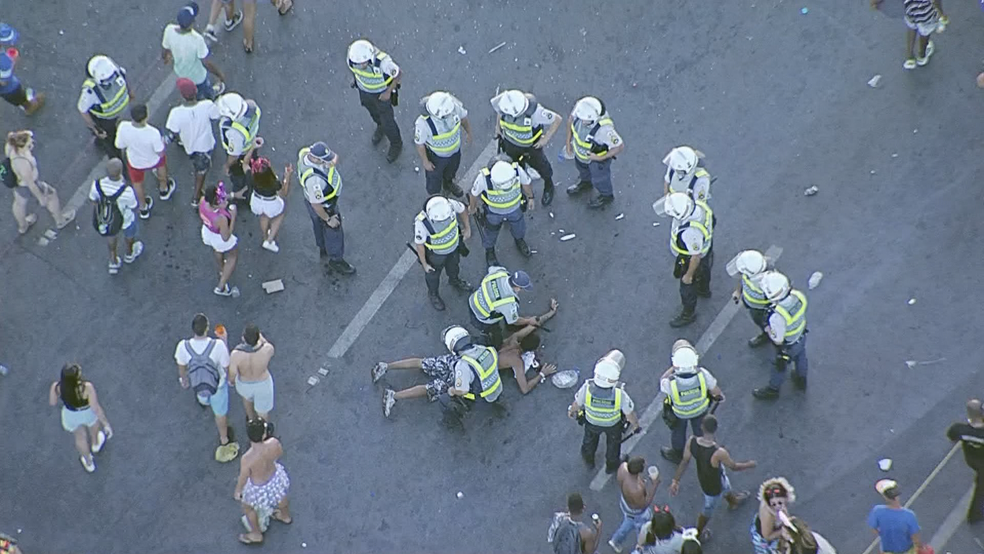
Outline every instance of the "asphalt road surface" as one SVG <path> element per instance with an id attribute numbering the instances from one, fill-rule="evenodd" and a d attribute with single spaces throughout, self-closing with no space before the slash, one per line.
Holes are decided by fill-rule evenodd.
<path id="1" fill-rule="evenodd" d="M 266 152 L 278 168 L 295 161 L 297 149 L 320 138 L 341 154 L 348 258 L 359 273 L 347 279 L 321 269 L 300 190 L 292 192 L 276 255 L 262 250 L 256 220 L 244 213 L 237 226 L 242 255 L 233 282 L 244 291 L 238 300 L 215 297 L 212 253 L 200 242 L 198 217 L 188 206 L 191 165 L 175 146 L 169 158 L 179 191 L 140 226 L 145 254 L 114 277 L 107 275 L 105 243 L 91 230 L 89 207 L 48 246 L 37 243 L 50 217 L 20 238 L 8 210 L 0 216 L 0 280 L 3 284 L 0 360 L 13 370 L 0 380 L 0 530 L 18 534 L 25 552 L 239 552 L 239 505 L 232 498 L 238 464 L 216 464 L 213 420 L 176 381 L 172 352 L 199 310 L 237 335 L 253 321 L 275 345 L 276 422 L 291 480 L 292 526 L 274 525 L 265 537 L 269 551 L 358 552 L 544 552 L 550 516 L 574 490 L 604 519 L 606 542 L 620 521 L 617 486 L 589 489 L 594 474 L 578 458 L 581 429 L 565 416 L 572 392 L 543 386 L 523 398 L 510 378 L 504 382 L 511 412 L 506 419 L 472 413 L 462 434 L 441 427 L 437 405 L 400 402 L 387 422 L 367 371 L 375 361 L 442 353 L 439 330 L 468 320 L 464 297 L 442 286 L 448 312 L 431 310 L 419 266 L 399 263 L 425 191 L 410 139 L 417 97 L 446 88 L 466 103 L 475 133 L 459 175 L 475 162 L 490 141 L 494 121 L 488 100 L 499 89 L 521 87 L 564 116 L 586 93 L 602 97 L 628 147 L 613 165 L 616 203 L 597 214 L 560 192 L 552 207 L 528 215 L 533 259 L 522 260 L 506 234 L 498 240 L 500 261 L 531 273 L 535 290 L 523 296 L 523 311 L 542 314 L 554 296 L 562 305 L 545 338 L 545 359 L 588 375 L 595 359 L 617 346 L 629 361 L 622 377 L 641 411 L 653 400 L 674 339 L 698 340 L 730 300 L 725 262 L 740 249 L 782 247 L 779 265 L 802 289 L 814 270 L 826 275 L 819 288 L 809 292 L 810 387 L 804 395 L 788 385 L 775 403 L 754 401 L 750 391 L 768 380 L 768 355 L 744 345 L 755 329 L 743 312 L 711 336 L 703 364 L 719 378 L 728 400 L 718 411 L 721 438 L 736 459 L 757 459 L 759 468 L 731 477 L 735 488 L 754 489 L 767 477 L 783 474 L 797 487 L 794 510 L 845 553 L 862 552 L 872 538 L 864 519 L 876 497 L 877 459 L 890 456 L 906 497 L 922 483 L 950 448 L 942 433 L 980 384 L 980 236 L 981 91 L 975 88 L 982 14 L 972 5 L 948 5 L 952 21 L 928 67 L 903 72 L 904 27 L 899 8 L 871 12 L 866 3 L 628 1 L 611 5 L 549 2 L 324 2 L 297 0 L 293 14 L 282 18 L 260 1 L 255 54 L 242 53 L 240 29 L 221 37 L 212 54 L 234 89 L 261 104 Z M 80 2 L 6 2 L 1 17 L 22 31 L 20 79 L 48 93 L 48 105 L 31 120 L 4 103 L 0 108 L 0 132 L 32 127 L 42 175 L 68 201 L 100 160 L 74 107 L 86 59 L 101 51 L 126 66 L 139 99 L 145 100 L 174 75 L 159 62 L 160 32 L 182 3 Z M 679 143 L 699 147 L 715 177 L 713 205 L 718 218 L 712 300 L 700 300 L 697 323 L 677 333 L 666 324 L 680 307 L 667 244 L 668 220 L 657 219 L 650 206 L 661 193 L 662 155 Z M 398 120 L 408 147 L 395 165 L 384 163 L 385 146 L 370 148 L 371 121 L 357 100 L 344 59 L 346 44 L 364 35 L 389 52 L 405 71 Z M 83 472 L 56 410 L 47 405 L 48 386 L 66 361 L 78 361 L 95 385 L 115 431 L 92 476 Z M 927 539 L 945 520 L 971 480 L 957 455 L 914 502 Z M 708 552 L 751 552 L 748 531 L 754 507 L 718 511 Z M 659 459 L 666 481 L 657 496 L 691 526 L 702 501 L 692 467 L 676 499 L 665 493 L 672 467 Z M 669 434 L 658 420 L 631 451 L 655 461 Z M 484 270 L 476 236 L 462 275 L 477 284 Z M 163 101 L 150 120 L 161 127 L 178 94 L 165 84 Z M 233 393 L 229 418 L 245 446 L 242 404 Z M 962 526 L 954 537 L 956 552 L 976 548 L 973 531 Z M 577 179 L 572 163 L 554 163 L 558 187 Z M 424 382 L 423 376 L 389 374 L 386 380 L 397 389 Z M 268 297 L 259 283 L 280 278 L 287 290 Z M 324 365 L 331 372 L 312 388 L 305 381 Z M 554 161 L 564 131 L 547 148 Z M 875 74 L 883 75 L 878 89 L 865 84 Z"/>

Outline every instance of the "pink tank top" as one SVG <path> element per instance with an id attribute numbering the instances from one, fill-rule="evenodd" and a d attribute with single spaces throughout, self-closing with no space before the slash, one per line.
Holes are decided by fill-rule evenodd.
<path id="1" fill-rule="evenodd" d="M 204 226 L 214 233 L 220 233 L 218 222 L 219 217 L 225 217 L 231 222 L 231 215 L 227 208 L 213 209 L 203 197 L 199 205 L 199 214 Z"/>

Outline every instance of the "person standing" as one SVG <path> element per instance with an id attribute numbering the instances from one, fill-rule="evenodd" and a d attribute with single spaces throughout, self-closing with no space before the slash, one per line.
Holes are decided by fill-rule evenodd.
<path id="1" fill-rule="evenodd" d="M 647 480 L 643 471 L 645 467 L 645 458 L 635 456 L 620 464 L 616 475 L 620 488 L 620 506 L 623 516 L 623 520 L 608 542 L 609 546 L 617 553 L 621 553 L 625 540 L 630 537 L 635 541 L 642 526 L 649 521 L 652 515 L 651 505 L 660 481 L 658 475 L 653 479 Z"/>
<path id="2" fill-rule="evenodd" d="M 75 445 L 80 455 L 80 461 L 86 472 L 91 473 L 97 468 L 92 454 L 100 452 L 109 438 L 114 434 L 104 411 L 98 400 L 96 390 L 92 383 L 84 379 L 79 364 L 71 363 L 64 366 L 59 380 L 52 383 L 49 392 L 49 404 L 54 407 L 60 400 L 62 404 L 61 415 L 62 428 L 74 435 Z"/>
<path id="3" fill-rule="evenodd" d="M 174 179 L 168 177 L 165 145 L 161 134 L 158 129 L 148 124 L 148 110 L 146 104 L 134 104 L 131 108 L 132 121 L 125 121 L 120 123 L 115 140 L 115 146 L 125 151 L 128 171 L 133 187 L 139 198 L 144 198 L 144 203 L 140 210 L 140 219 L 149 219 L 154 202 L 145 192 L 143 184 L 147 170 L 153 172 L 157 176 L 159 197 L 163 201 L 169 200 L 175 189 Z"/>
<path id="4" fill-rule="evenodd" d="M 231 198 L 237 202 L 248 203 L 250 189 L 246 173 L 246 169 L 252 158 L 253 151 L 263 145 L 263 140 L 258 134 L 262 112 L 255 101 L 246 99 L 234 92 L 228 92 L 217 98 L 216 103 L 220 116 L 219 124 L 220 138 L 227 155 L 223 174 L 231 179 L 233 186 Z"/>
<path id="5" fill-rule="evenodd" d="M 244 409 L 249 420 L 258 417 L 266 421 L 270 421 L 269 415 L 274 406 L 274 382 L 269 370 L 269 364 L 274 354 L 274 346 L 260 332 L 257 326 L 251 324 L 246 326 L 242 336 L 243 342 L 235 347 L 230 355 L 229 366 L 229 381 L 243 400 Z"/>
<path id="6" fill-rule="evenodd" d="M 669 489 L 670 496 L 676 496 L 679 491 L 680 481 L 686 471 L 691 459 L 694 459 L 699 483 L 704 497 L 703 507 L 698 517 L 696 527 L 700 541 L 705 541 L 711 537 L 705 529 L 716 507 L 723 497 L 733 511 L 750 497 L 750 491 L 733 492 L 726 470 L 739 471 L 755 468 L 757 464 L 754 460 L 737 462 L 732 459 L 727 449 L 717 444 L 715 434 L 718 428 L 718 421 L 714 415 L 707 415 L 701 422 L 702 435 L 692 436 L 686 445 L 682 459 L 679 463 Z"/>
<path id="7" fill-rule="evenodd" d="M 879 539 L 881 551 L 885 554 L 906 554 L 918 552 L 922 549 L 921 530 L 914 512 L 903 506 L 900 500 L 900 492 L 897 481 L 889 479 L 881 479 L 875 483 L 875 489 L 884 499 L 886 503 L 874 506 L 868 516 L 867 523 Z"/>
<path id="8" fill-rule="evenodd" d="M 293 167 L 289 163 L 284 169 L 284 176 L 282 182 L 276 175 L 268 158 L 254 157 L 250 166 L 250 173 L 252 177 L 253 189 L 250 199 L 250 208 L 254 215 L 258 216 L 263 248 L 275 253 L 279 252 L 279 246 L 276 242 L 276 238 L 285 215 L 285 199 L 289 193 L 290 180 L 293 173 Z"/>
<path id="9" fill-rule="evenodd" d="M 611 175 L 611 162 L 623 151 L 625 146 L 620 136 L 615 130 L 613 122 L 604 105 L 598 98 L 588 96 L 578 100 L 568 120 L 568 131 L 566 141 L 566 152 L 569 157 L 573 157 L 579 174 L 579 182 L 567 188 L 568 195 L 577 195 L 593 187 L 597 195 L 587 204 L 590 209 L 599 209 L 614 201 L 614 193 Z"/>
<path id="10" fill-rule="evenodd" d="M 807 299 L 803 293 L 791 287 L 789 279 L 780 272 L 771 271 L 762 276 L 761 287 L 770 303 L 770 309 L 765 330 L 777 348 L 777 355 L 769 384 L 765 387 L 754 389 L 753 394 L 756 399 L 770 400 L 778 397 L 781 386 L 785 380 L 785 371 L 790 362 L 794 364 L 793 381 L 797 389 L 805 390 L 807 386 L 808 362 L 806 351 L 806 336 L 808 332 L 806 315 Z"/>
<path id="11" fill-rule="evenodd" d="M 711 177 L 704 167 L 699 165 L 702 153 L 688 146 L 678 146 L 670 151 L 664 158 L 662 162 L 667 168 L 664 178 L 664 195 L 674 192 L 684 192 L 696 200 L 707 202 L 710 198 Z"/>
<path id="12" fill-rule="evenodd" d="M 458 198 L 463 197 L 463 191 L 455 182 L 461 159 L 461 131 L 464 130 L 466 143 L 470 144 L 472 139 L 471 128 L 468 118 L 468 112 L 460 101 L 448 92 L 436 91 L 421 99 L 421 114 L 415 121 L 414 140 L 421 163 L 425 170 L 426 188 L 428 195 L 441 194 L 443 190 Z"/>
<path id="13" fill-rule="evenodd" d="M 624 356 L 619 350 L 613 350 L 595 364 L 593 379 L 586 381 L 575 395 L 573 403 L 569 406 L 568 415 L 571 419 L 576 419 L 585 426 L 580 455 L 588 467 L 593 468 L 595 463 L 595 452 L 602 434 L 606 435 L 606 473 L 616 473 L 620 462 L 622 437 L 624 428 L 623 419 L 629 422 L 628 434 L 634 433 L 640 426 L 634 410 L 634 403 L 618 380 L 624 363 Z"/>
<path id="14" fill-rule="evenodd" d="M 217 296 L 238 297 L 240 292 L 237 286 L 230 286 L 228 282 L 236 266 L 238 258 L 238 239 L 234 233 L 236 206 L 229 203 L 224 192 L 221 194 L 216 186 L 209 186 L 206 190 L 199 207 L 199 214 L 202 224 L 201 235 L 203 243 L 212 248 L 216 262 L 219 268 L 219 282 L 213 291 Z"/>
<path id="15" fill-rule="evenodd" d="M 97 233 L 108 238 L 109 259 L 108 272 L 112 275 L 118 274 L 122 262 L 133 264 L 143 251 L 144 243 L 136 239 L 139 224 L 134 212 L 138 205 L 136 195 L 123 178 L 123 162 L 117 158 L 111 158 L 106 165 L 107 176 L 93 182 L 88 198 L 94 205 L 96 212 L 94 221 Z M 125 251 L 122 260 L 118 253 L 118 238 L 120 231 L 124 234 Z M 112 209 L 115 203 L 116 210 Z"/>
<path id="16" fill-rule="evenodd" d="M 950 426 L 946 433 L 949 440 L 954 442 L 959 441 L 962 448 L 966 464 L 975 472 L 974 485 L 974 491 L 967 514 L 967 522 L 973 524 L 984 520 L 984 415 L 981 400 L 975 398 L 969 400 L 966 405 L 967 422 L 958 422 Z"/>
<path id="17" fill-rule="evenodd" d="M 672 366 L 665 371 L 660 380 L 660 390 L 664 393 L 672 411 L 676 423 L 671 430 L 671 447 L 661 447 L 661 454 L 665 459 L 678 464 L 682 459 L 687 437 L 686 433 L 688 421 L 694 436 L 702 435 L 701 420 L 709 413 L 712 400 L 719 403 L 724 401 L 724 396 L 714 376 L 704 368 L 699 366 L 699 357 L 696 351 L 688 341 L 681 339 L 674 343 L 672 350 Z"/>
<path id="18" fill-rule="evenodd" d="M 538 103 L 534 95 L 517 90 L 508 90 L 491 99 L 492 106 L 497 115 L 494 135 L 499 139 L 499 150 L 526 167 L 532 167 L 544 181 L 544 188 L 541 202 L 543 206 L 548 206 L 552 202 L 555 192 L 552 167 L 543 149 L 560 127 L 562 120 L 559 114 Z"/>
<path id="19" fill-rule="evenodd" d="M 711 294 L 710 288 L 711 270 L 713 263 L 713 236 L 715 217 L 709 206 L 704 202 L 693 199 L 685 193 L 671 193 L 653 205 L 657 213 L 669 215 L 673 218 L 670 236 L 670 250 L 676 256 L 673 275 L 680 280 L 680 292 L 682 307 L 680 314 L 670 321 L 670 327 L 677 328 L 687 326 L 694 322 L 696 318 L 695 312 L 698 297 L 710 298 Z"/>
<path id="20" fill-rule="evenodd" d="M 196 209 L 200 203 L 205 177 L 212 164 L 211 156 L 215 146 L 215 140 L 211 122 L 219 118 L 219 112 L 213 101 L 208 99 L 198 100 L 198 87 L 188 78 L 178 78 L 176 84 L 184 102 L 170 110 L 165 126 L 167 133 L 165 139 L 167 143 L 173 142 L 176 138 L 180 138 L 180 143 L 191 160 L 194 173 L 194 189 L 191 203 Z"/>
<path id="21" fill-rule="evenodd" d="M 240 460 L 240 470 L 233 497 L 242 504 L 243 522 L 249 533 L 239 535 L 239 541 L 246 544 L 256 544 L 263 542 L 263 534 L 271 518 L 289 525 L 292 521 L 289 508 L 288 493 L 290 485 L 289 476 L 279 461 L 283 454 L 283 448 L 279 440 L 272 436 L 274 426 L 266 420 L 251 417 L 247 422 L 247 434 L 251 442 L 250 447 Z"/>
<path id="22" fill-rule="evenodd" d="M 208 336 L 210 326 L 208 319 L 203 313 L 194 315 L 192 322 L 193 338 L 178 341 L 174 356 L 178 369 L 180 386 L 186 389 L 191 388 L 196 395 L 197 401 L 202 407 L 209 406 L 213 413 L 220 440 L 220 444 L 215 453 L 216 460 L 223 463 L 235 459 L 239 452 L 239 444 L 233 440 L 227 418 L 229 405 L 228 380 L 227 376 L 230 363 L 226 332 L 217 330 L 215 339 Z"/>
<path id="23" fill-rule="evenodd" d="M 594 554 L 597 549 L 603 526 L 602 520 L 595 513 L 592 517 L 593 523 L 589 526 L 583 522 L 584 510 L 584 504 L 583 499 L 579 493 L 570 493 L 567 498 L 567 512 L 556 512 L 548 531 L 547 540 L 553 547 L 554 554 Z"/>
<path id="24" fill-rule="evenodd" d="M 86 124 L 95 137 L 96 144 L 110 158 L 124 158 L 115 143 L 119 116 L 127 107 L 134 96 L 126 80 L 126 71 L 106 55 L 95 55 L 87 62 L 86 75 L 77 104 L 77 108 Z"/>
<path id="25" fill-rule="evenodd" d="M 532 256 L 531 250 L 525 240 L 526 224 L 524 210 L 535 206 L 530 177 L 518 164 L 495 156 L 487 166 L 482 168 L 473 184 L 469 200 L 469 213 L 478 213 L 478 219 L 485 231 L 482 235 L 482 240 L 486 253 L 486 262 L 488 266 L 496 266 L 500 265 L 495 252 L 495 247 L 502 224 L 508 221 L 515 244 L 521 255 L 527 258 Z M 483 204 L 479 213 L 479 197 Z"/>
<path id="26" fill-rule="evenodd" d="M 759 330 L 759 333 L 748 341 L 750 348 L 756 348 L 769 342 L 769 336 L 765 331 L 768 316 L 769 302 L 761 288 L 761 278 L 768 268 L 769 260 L 760 252 L 756 250 L 745 250 L 738 254 L 727 266 L 728 273 L 732 276 L 740 274 L 739 283 L 732 295 L 732 300 L 737 304 L 740 300 L 747 309 L 753 322 Z"/>
<path id="27" fill-rule="evenodd" d="M 478 289 L 469 297 L 469 305 L 473 323 L 483 334 L 488 345 L 496 348 L 502 344 L 504 336 L 503 325 L 522 327 L 529 325 L 539 325 L 540 319 L 533 317 L 520 317 L 518 295 L 520 290 L 530 290 L 532 286 L 531 279 L 525 271 L 509 272 L 506 268 L 499 266 L 491 266 Z"/>
<path id="28" fill-rule="evenodd" d="M 376 127 L 371 140 L 373 146 L 378 145 L 385 135 L 389 140 L 390 144 L 386 159 L 391 164 L 400 156 L 403 144 L 399 128 L 395 119 L 393 107 L 397 105 L 400 85 L 403 74 L 401 69 L 388 54 L 379 50 L 368 40 L 359 39 L 349 45 L 347 55 L 348 65 L 354 76 L 354 88 L 358 88 L 361 104 L 369 113 Z"/>
<path id="29" fill-rule="evenodd" d="M 440 278 L 442 270 L 447 273 L 449 284 L 460 291 L 469 292 L 472 288 L 470 283 L 460 277 L 460 254 L 461 240 L 466 240 L 471 236 L 470 220 L 462 203 L 439 195 L 433 195 L 425 202 L 424 208 L 414 219 L 414 250 L 423 269 L 429 297 L 432 306 L 439 311 L 445 310 L 445 304 L 439 293 Z M 459 237 L 459 222 L 462 229 Z"/>
<path id="30" fill-rule="evenodd" d="M 343 186 L 343 182 L 337 167 L 339 160 L 338 154 L 330 150 L 324 142 L 318 141 L 310 146 L 301 149 L 298 154 L 297 169 L 300 184 L 304 192 L 307 207 L 321 259 L 326 260 L 329 269 L 343 275 L 352 275 L 357 269 L 344 259 L 345 239 L 343 225 L 338 203 Z"/>
<path id="31" fill-rule="evenodd" d="M 212 100 L 225 90 L 225 78 L 222 72 L 209 57 L 209 50 L 205 40 L 193 27 L 199 8 L 197 2 L 189 2 L 177 14 L 177 24 L 168 24 L 165 28 L 162 41 L 162 59 L 165 64 L 172 64 L 176 77 L 190 79 L 196 86 L 197 98 Z M 209 71 L 218 78 L 218 82 L 214 87 L 208 76 Z"/>
<path id="32" fill-rule="evenodd" d="M 14 61 L 5 52 L 0 52 L 0 96 L 10 104 L 20 108 L 27 115 L 32 115 L 44 105 L 45 99 L 45 93 L 35 93 L 32 88 L 24 86 L 14 73 Z"/>
<path id="33" fill-rule="evenodd" d="M 46 182 L 39 180 L 36 157 L 32 154 L 35 144 L 33 132 L 28 129 L 9 133 L 4 148 L 5 154 L 9 159 L 10 168 L 15 185 L 13 197 L 12 212 L 17 223 L 19 234 L 24 235 L 37 220 L 37 214 L 27 214 L 28 200 L 32 194 L 41 205 L 48 209 L 58 229 L 62 229 L 75 219 L 76 210 L 62 211 L 57 190 Z M 4 182 L 9 185 L 6 177 Z"/>

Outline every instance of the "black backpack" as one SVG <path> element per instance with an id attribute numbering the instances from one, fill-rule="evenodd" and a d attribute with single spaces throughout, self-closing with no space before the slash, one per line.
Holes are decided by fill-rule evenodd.
<path id="1" fill-rule="evenodd" d="M 12 189 L 16 188 L 19 185 L 17 177 L 13 170 L 10 158 L 5 158 L 0 164 L 0 179 L 5 187 Z"/>
<path id="2" fill-rule="evenodd" d="M 108 237 L 118 235 L 123 223 L 123 215 L 118 205 L 117 201 L 129 185 L 123 184 L 115 194 L 107 196 L 102 191 L 99 180 L 95 180 L 95 188 L 99 198 L 94 207 L 93 214 L 93 225 L 96 231 L 102 236 Z"/>
<path id="3" fill-rule="evenodd" d="M 581 538 L 578 524 L 568 518 L 560 522 L 552 538 L 553 554 L 582 554 Z"/>

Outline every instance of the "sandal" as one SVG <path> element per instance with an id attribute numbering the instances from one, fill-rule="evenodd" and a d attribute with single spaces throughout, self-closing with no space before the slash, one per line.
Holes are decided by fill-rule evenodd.
<path id="1" fill-rule="evenodd" d="M 62 213 L 63 218 L 62 222 L 56 224 L 57 229 L 61 230 L 62 229 L 72 222 L 73 222 L 76 216 L 76 211 L 77 210 L 73 209 Z"/>
<path id="2" fill-rule="evenodd" d="M 247 45 L 247 43 L 245 39 L 244 38 L 243 45 L 245 53 L 250 54 L 253 52 L 253 46 L 251 45 Z"/>
<path id="3" fill-rule="evenodd" d="M 249 545 L 254 544 L 262 544 L 263 540 L 262 538 L 259 540 L 254 540 L 250 538 L 247 534 L 239 534 L 238 539 L 241 543 Z"/>
<path id="4" fill-rule="evenodd" d="M 271 514 L 271 518 L 284 524 L 288 525 L 292 523 L 292 518 L 284 519 L 280 517 L 280 510 L 276 510 Z"/>
<path id="5" fill-rule="evenodd" d="M 27 226 L 23 229 L 18 229 L 19 234 L 22 235 L 26 234 L 30 229 L 37 221 L 37 214 L 28 214 L 25 219 L 27 222 Z"/>

